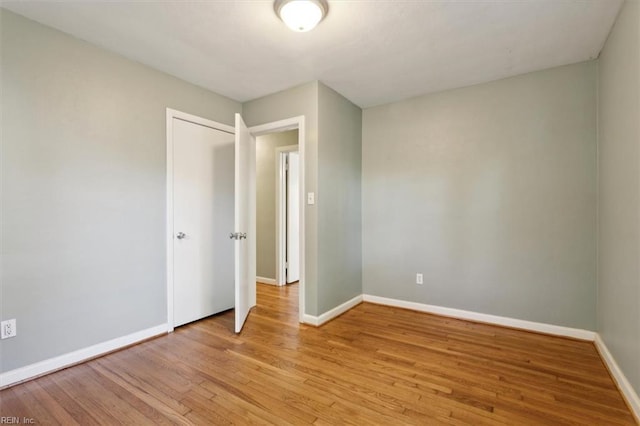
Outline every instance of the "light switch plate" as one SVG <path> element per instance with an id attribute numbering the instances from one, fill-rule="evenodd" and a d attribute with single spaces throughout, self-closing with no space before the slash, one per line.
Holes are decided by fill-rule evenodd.
<path id="1" fill-rule="evenodd" d="M 315 193 L 313 192 L 309 192 L 307 195 L 307 204 L 310 205 L 314 205 L 315 203 Z"/>

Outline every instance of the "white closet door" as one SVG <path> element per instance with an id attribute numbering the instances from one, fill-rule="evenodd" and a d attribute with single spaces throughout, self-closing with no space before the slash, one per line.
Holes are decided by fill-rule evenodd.
<path id="1" fill-rule="evenodd" d="M 174 259 L 174 326 L 178 326 L 234 307 L 234 292 L 233 245 L 227 236 L 233 227 L 234 197 L 234 135 L 198 124 L 173 118 L 173 197 L 174 237 L 173 241 Z"/>

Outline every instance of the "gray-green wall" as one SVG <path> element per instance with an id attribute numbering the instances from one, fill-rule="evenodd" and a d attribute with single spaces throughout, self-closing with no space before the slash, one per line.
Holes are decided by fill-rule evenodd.
<path id="1" fill-rule="evenodd" d="M 318 233 L 318 255 L 320 259 L 318 273 L 318 312 L 323 313 L 362 293 L 362 288 L 361 179 L 362 110 L 333 90 L 320 83 L 318 95 L 319 128 L 318 135 L 319 162 Z"/>
<path id="2" fill-rule="evenodd" d="M 363 116 L 363 293 L 398 299 L 546 323 L 593 330 L 595 326 L 596 276 L 596 62 L 588 62 L 529 74 L 485 84 L 434 94 L 365 110 Z M 424 273 L 424 285 L 415 284 L 417 272 Z"/>
<path id="3" fill-rule="evenodd" d="M 1 23 L 2 156 L 1 305 L 3 319 L 17 318 L 18 337 L 0 341 L 0 368 L 3 372 L 158 325 L 166 323 L 165 186 L 165 108 L 169 107 L 233 125 L 233 114 L 242 110 L 238 103 L 116 55 L 4 10 L 0 9 Z"/>
<path id="4" fill-rule="evenodd" d="M 276 148 L 298 144 L 298 129 L 282 132 L 273 133 L 257 137 L 256 147 L 256 207 L 257 211 L 256 220 L 256 242 L 257 248 L 256 273 L 258 277 L 276 279 L 276 171 L 277 167 L 276 158 Z"/>
<path id="5" fill-rule="evenodd" d="M 598 216 L 599 220 L 598 293 L 598 332 L 636 392 L 640 392 L 640 62 L 640 14 L 638 1 L 626 1 L 599 59 L 599 133 L 598 147 L 599 191 Z"/>

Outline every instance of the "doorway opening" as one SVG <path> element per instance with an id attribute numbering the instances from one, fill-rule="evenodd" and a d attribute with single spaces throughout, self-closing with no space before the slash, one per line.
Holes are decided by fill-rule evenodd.
<path id="1" fill-rule="evenodd" d="M 264 143 L 264 138 L 279 139 L 278 146 L 265 156 L 271 157 L 271 176 L 264 176 L 274 187 L 275 197 L 270 200 L 270 208 L 273 213 L 268 220 L 267 226 L 271 226 L 272 243 L 267 242 L 273 255 L 261 259 L 270 269 L 271 275 L 265 276 L 260 273 L 261 264 L 257 264 L 258 281 L 281 286 L 297 282 L 298 304 L 298 321 L 303 323 L 305 308 L 305 206 L 304 202 L 305 162 L 305 138 L 304 117 L 300 116 L 249 128 L 250 133 L 256 137 L 256 149 L 265 148 L 259 143 Z M 258 231 L 260 242 L 264 241 Z M 258 209 L 257 215 L 261 214 Z"/>
<path id="2" fill-rule="evenodd" d="M 257 235 L 256 274 L 258 283 L 282 286 L 299 280 L 299 167 L 298 129 L 265 134 L 256 138 L 256 229 Z"/>

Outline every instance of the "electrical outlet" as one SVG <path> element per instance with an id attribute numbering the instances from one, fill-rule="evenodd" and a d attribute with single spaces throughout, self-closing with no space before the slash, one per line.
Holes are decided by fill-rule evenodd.
<path id="1" fill-rule="evenodd" d="M 417 273 L 416 276 L 416 284 L 422 285 L 423 283 L 423 274 L 421 273 Z"/>
<path id="2" fill-rule="evenodd" d="M 11 320 L 2 321 L 0 324 L 0 329 L 1 339 L 4 339 L 17 336 L 16 319 L 9 319 Z"/>

